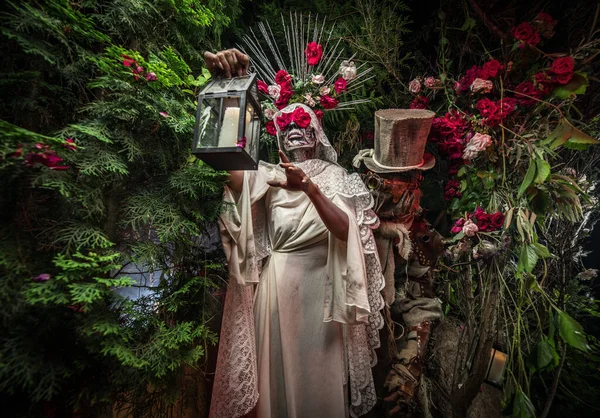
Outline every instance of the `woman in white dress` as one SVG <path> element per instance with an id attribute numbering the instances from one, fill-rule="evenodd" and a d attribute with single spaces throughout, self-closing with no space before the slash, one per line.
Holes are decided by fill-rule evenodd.
<path id="1" fill-rule="evenodd" d="M 225 201 L 232 204 L 221 216 L 221 235 L 228 262 L 230 281 L 226 299 L 210 416 L 228 417 L 248 415 L 260 417 L 342 417 L 363 415 L 377 402 L 370 368 L 377 362 L 374 351 L 379 345 L 378 331 L 383 324 L 380 312 L 384 304 L 379 292 L 384 285 L 371 230 L 378 222 L 372 210 L 372 199 L 357 174 L 349 175 L 336 162 L 337 156 L 324 134 L 319 120 L 308 106 L 296 103 L 281 110 L 274 117 L 287 116 L 291 123 L 284 127 L 276 124 L 281 164 L 275 165 L 261 162 L 257 171 L 233 172 L 225 193 Z M 292 115 L 310 116 L 310 125 L 300 128 Z"/>

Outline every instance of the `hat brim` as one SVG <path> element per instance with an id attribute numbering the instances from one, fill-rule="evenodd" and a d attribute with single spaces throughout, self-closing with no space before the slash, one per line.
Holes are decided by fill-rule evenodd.
<path id="1" fill-rule="evenodd" d="M 392 167 L 394 168 L 383 167 L 377 163 L 377 161 L 372 158 L 368 157 L 364 157 L 362 161 L 367 168 L 371 171 L 377 173 L 386 173 L 405 172 L 415 170 L 422 170 L 420 171 L 428 170 L 434 167 L 435 163 L 435 157 L 429 153 L 425 153 L 423 157 L 423 164 L 418 167 Z"/>

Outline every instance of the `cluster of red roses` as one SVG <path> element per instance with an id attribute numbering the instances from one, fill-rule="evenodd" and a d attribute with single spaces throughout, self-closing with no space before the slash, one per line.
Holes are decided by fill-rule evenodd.
<path id="1" fill-rule="evenodd" d="M 496 212 L 492 214 L 485 213 L 485 211 L 479 206 L 473 214 L 467 214 L 467 219 L 470 220 L 476 224 L 478 232 L 491 232 L 499 230 L 504 225 L 505 219 L 505 215 L 501 212 Z M 450 231 L 455 234 L 461 232 L 466 222 L 466 218 L 459 218 Z"/>
<path id="2" fill-rule="evenodd" d="M 471 124 L 464 114 L 454 109 L 441 117 L 435 118 L 433 121 L 429 139 L 432 142 L 437 142 L 440 153 L 446 156 L 449 166 L 449 175 L 455 175 L 460 167 L 464 164 L 463 155 L 465 144 L 469 139 Z"/>
<path id="3" fill-rule="evenodd" d="M 310 115 L 303 108 L 299 107 L 292 112 L 282 113 L 276 119 L 277 124 L 280 128 L 280 130 L 286 129 L 290 123 L 294 122 L 299 128 L 306 128 L 310 125 L 311 119 Z"/>
<path id="4" fill-rule="evenodd" d="M 134 59 L 124 54 L 122 54 L 123 61 L 122 62 L 125 67 L 130 67 L 136 81 L 139 80 L 140 76 L 144 76 L 144 68 L 139 65 Z M 145 72 L 145 78 L 147 82 L 156 81 L 158 76 L 153 72 Z"/>
<path id="5" fill-rule="evenodd" d="M 498 60 L 492 60 L 485 63 L 482 67 L 474 66 L 467 70 L 465 74 L 458 82 L 455 86 L 455 91 L 460 92 L 464 92 L 470 89 L 474 80 L 478 79 L 485 80 L 490 80 L 497 77 L 501 71 L 505 68 Z"/>
<path id="6" fill-rule="evenodd" d="M 532 23 L 524 22 L 521 23 L 517 26 L 512 28 L 510 32 L 513 37 L 517 40 L 519 48 L 523 48 L 527 45 L 534 47 L 541 41 L 541 36 L 548 39 L 554 35 L 554 29 L 557 22 L 548 13 L 540 12 L 533 21 Z"/>

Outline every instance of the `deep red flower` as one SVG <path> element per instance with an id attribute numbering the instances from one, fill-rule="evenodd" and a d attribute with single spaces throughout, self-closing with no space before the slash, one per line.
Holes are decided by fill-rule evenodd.
<path id="1" fill-rule="evenodd" d="M 335 81 L 334 86 L 334 88 L 337 93 L 339 93 L 346 90 L 347 88 L 347 82 L 344 78 L 340 77 Z"/>
<path id="2" fill-rule="evenodd" d="M 72 151 L 74 151 L 78 148 L 77 147 L 73 139 L 71 138 L 66 138 L 65 141 L 64 147 Z"/>
<path id="3" fill-rule="evenodd" d="M 535 26 L 541 33 L 543 37 L 547 38 L 551 38 L 554 34 L 554 29 L 557 23 L 555 19 L 549 14 L 544 12 L 540 12 L 536 17 L 533 22 Z"/>
<path id="4" fill-rule="evenodd" d="M 574 60 L 570 55 L 565 57 L 557 58 L 553 63 L 551 67 L 550 72 L 555 80 L 560 84 L 567 84 L 571 80 L 573 76 L 574 66 L 575 65 Z"/>
<path id="5" fill-rule="evenodd" d="M 540 98 L 543 94 L 541 90 L 537 89 L 534 85 L 532 81 L 527 80 L 521 83 L 515 87 L 515 97 L 520 105 L 527 106 L 533 105 L 537 102 L 534 98 Z M 528 96 L 534 97 L 532 98 L 526 96 Z"/>
<path id="6" fill-rule="evenodd" d="M 275 79 L 276 83 L 282 86 L 284 85 L 288 85 L 290 84 L 292 79 L 290 75 L 284 70 L 279 70 L 276 74 Z"/>
<path id="7" fill-rule="evenodd" d="M 331 109 L 335 108 L 338 104 L 339 102 L 335 99 L 330 96 L 326 95 L 322 96 L 321 95 L 320 102 L 321 106 L 326 109 Z"/>
<path id="8" fill-rule="evenodd" d="M 487 98 L 483 98 L 476 103 L 476 107 L 480 113 L 483 118 L 486 119 L 494 118 L 498 112 L 498 107 L 496 103 Z"/>
<path id="9" fill-rule="evenodd" d="M 135 63 L 136 63 L 134 59 L 124 54 L 122 54 L 123 62 L 122 62 L 124 66 L 129 67 L 130 67 Z"/>
<path id="10" fill-rule="evenodd" d="M 257 84 L 258 90 L 262 93 L 266 95 L 269 95 L 268 90 L 268 86 L 265 82 L 261 80 L 257 80 Z"/>
<path id="11" fill-rule="evenodd" d="M 540 41 L 540 36 L 538 32 L 527 22 L 523 22 L 517 26 L 512 28 L 510 32 L 513 37 L 519 42 L 519 48 L 524 48 L 526 44 L 535 47 Z"/>
<path id="12" fill-rule="evenodd" d="M 288 105 L 289 101 L 295 92 L 291 89 L 291 85 L 289 84 L 283 84 L 285 85 L 281 85 L 281 88 L 279 97 L 275 103 L 274 103 L 276 107 L 280 110 Z"/>
<path id="13" fill-rule="evenodd" d="M 554 87 L 557 82 L 547 71 L 541 71 L 543 72 L 536 73 L 534 77 L 535 83 L 537 88 L 541 91 L 543 95 L 547 95 L 552 91 Z"/>
<path id="14" fill-rule="evenodd" d="M 276 136 L 277 134 L 276 128 L 274 122 L 271 120 L 266 123 L 266 127 L 267 133 L 268 133 L 273 136 Z"/>
<path id="15" fill-rule="evenodd" d="M 292 120 L 301 128 L 306 128 L 310 125 L 311 119 L 311 118 L 308 112 L 306 112 L 303 108 L 299 107 L 292 112 Z"/>
<path id="16" fill-rule="evenodd" d="M 481 69 L 477 66 L 474 66 L 467 70 L 465 74 L 458 82 L 458 89 L 462 92 L 469 90 L 471 85 L 476 78 L 480 78 Z"/>
<path id="17" fill-rule="evenodd" d="M 428 98 L 425 96 L 418 96 L 414 98 L 414 100 L 410 103 L 409 108 L 412 109 L 427 109 L 429 102 Z"/>
<path id="18" fill-rule="evenodd" d="M 323 115 L 324 117 L 324 112 L 322 110 L 316 109 L 318 110 L 314 110 L 315 116 L 319 119 L 317 120 L 322 121 Z"/>
<path id="19" fill-rule="evenodd" d="M 444 198 L 445 200 L 449 201 L 456 197 L 461 197 L 462 195 L 460 191 L 460 183 L 456 180 L 450 180 L 446 185 L 445 189 Z"/>
<path id="20" fill-rule="evenodd" d="M 292 122 L 292 114 L 291 112 L 289 113 L 281 113 L 281 115 L 276 118 L 276 122 L 280 129 L 281 130 L 282 130 L 286 129 L 288 125 Z"/>
<path id="21" fill-rule="evenodd" d="M 512 113 L 515 109 L 517 102 L 516 98 L 509 97 L 505 97 L 496 102 L 499 112 L 498 116 L 503 119 Z"/>
<path id="22" fill-rule="evenodd" d="M 451 232 L 455 234 L 461 232 L 463 227 L 465 223 L 465 219 L 463 218 L 461 218 L 457 220 L 451 230 Z"/>
<path id="23" fill-rule="evenodd" d="M 323 50 L 322 45 L 318 44 L 315 42 L 309 42 L 306 47 L 305 53 L 307 60 L 308 65 L 313 66 L 317 65 L 321 59 L 323 54 Z"/>
<path id="24" fill-rule="evenodd" d="M 442 117 L 434 119 L 432 127 L 432 131 L 437 131 L 443 138 L 452 137 L 458 137 L 462 136 L 469 126 L 469 122 L 465 118 L 463 114 L 454 109 L 453 109 Z"/>
<path id="25" fill-rule="evenodd" d="M 487 62 L 486 62 L 480 71 L 479 78 L 486 79 L 495 78 L 498 74 L 498 73 L 504 69 L 504 66 L 497 60 L 492 60 Z"/>
<path id="26" fill-rule="evenodd" d="M 490 219 L 493 226 L 495 230 L 497 230 L 501 228 L 504 224 L 505 220 L 505 215 L 501 212 L 497 212 L 493 214 L 492 214 Z"/>

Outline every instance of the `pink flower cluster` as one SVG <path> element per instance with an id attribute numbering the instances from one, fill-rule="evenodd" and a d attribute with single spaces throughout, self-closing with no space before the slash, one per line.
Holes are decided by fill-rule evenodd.
<path id="1" fill-rule="evenodd" d="M 485 211 L 479 206 L 473 214 L 467 214 L 467 218 L 459 218 L 451 229 L 452 234 L 456 234 L 463 231 L 468 236 L 473 236 L 477 232 L 491 232 L 499 230 L 504 226 L 505 216 L 502 212 L 496 212 L 492 214 L 485 213 Z"/>
<path id="2" fill-rule="evenodd" d="M 125 67 L 130 67 L 136 81 L 140 79 L 140 76 L 144 76 L 146 81 L 152 82 L 157 80 L 157 75 L 153 72 L 147 72 L 144 74 L 144 68 L 139 65 L 134 59 L 124 54 L 122 54 L 123 61 L 122 62 Z"/>

